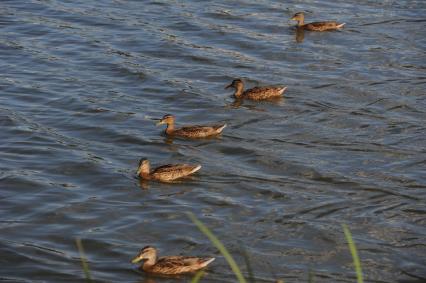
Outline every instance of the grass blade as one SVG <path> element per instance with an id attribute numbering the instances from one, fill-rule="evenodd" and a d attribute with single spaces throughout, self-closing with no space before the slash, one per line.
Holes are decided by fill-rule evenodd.
<path id="1" fill-rule="evenodd" d="M 243 276 L 241 271 L 237 264 L 226 248 L 218 238 L 199 220 L 196 217 L 193 213 L 188 212 L 187 215 L 203 234 L 207 236 L 213 244 L 221 253 L 224 256 L 238 280 L 238 282 L 243 283 L 247 283 L 247 282 Z"/>
<path id="2" fill-rule="evenodd" d="M 349 247 L 353 260 L 355 268 L 355 270 L 357 278 L 357 283 L 363 283 L 363 275 L 361 267 L 360 259 L 359 259 L 357 250 L 350 231 L 346 224 L 342 224 L 342 225 L 346 239 L 348 243 Z"/>
<path id="3" fill-rule="evenodd" d="M 205 271 L 201 270 L 197 272 L 193 278 L 192 277 L 191 283 L 198 283 L 204 274 L 204 272 Z"/>
<path id="4" fill-rule="evenodd" d="M 85 255 L 85 254 L 82 242 L 80 238 L 77 238 L 76 240 L 76 244 L 79 251 L 82 266 L 85 276 L 87 282 L 91 282 L 91 278 L 89 269 Z"/>

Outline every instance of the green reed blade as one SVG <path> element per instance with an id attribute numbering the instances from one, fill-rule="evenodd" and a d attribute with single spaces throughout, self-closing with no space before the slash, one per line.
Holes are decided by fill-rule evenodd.
<path id="1" fill-rule="evenodd" d="M 192 277 L 191 283 L 198 283 L 204 274 L 204 272 L 205 271 L 201 270 L 197 272 L 193 278 Z"/>
<path id="2" fill-rule="evenodd" d="M 188 217 L 190 218 L 192 222 L 196 225 L 201 232 L 208 237 L 213 244 L 221 253 L 224 256 L 238 280 L 238 282 L 243 283 L 247 283 L 247 282 L 243 276 L 241 271 L 237 264 L 231 255 L 226 248 L 218 238 L 199 220 L 196 217 L 193 213 L 189 212 L 187 212 Z"/>
<path id="3" fill-rule="evenodd" d="M 91 278 L 89 269 L 85 255 L 85 254 L 82 242 L 80 238 L 77 238 L 76 240 L 76 244 L 79 251 L 82 266 L 85 276 L 87 282 L 91 282 Z"/>
<path id="4" fill-rule="evenodd" d="M 348 243 L 349 247 L 353 260 L 355 268 L 357 279 L 357 283 L 363 283 L 363 275 L 361 267 L 361 265 L 357 250 L 350 231 L 346 224 L 342 224 L 342 225 L 346 239 Z"/>

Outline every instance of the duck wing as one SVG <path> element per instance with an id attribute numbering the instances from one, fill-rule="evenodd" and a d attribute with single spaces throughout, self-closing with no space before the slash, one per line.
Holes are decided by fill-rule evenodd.
<path id="1" fill-rule="evenodd" d="M 179 178 L 187 176 L 194 173 L 200 169 L 202 167 L 199 165 L 175 164 L 168 164 L 156 168 L 151 172 L 151 176 L 155 179 L 162 181 L 172 181 Z"/>
<path id="2" fill-rule="evenodd" d="M 305 30 L 318 31 L 334 30 L 343 27 L 344 23 L 342 24 L 340 24 L 334 21 L 326 21 L 322 22 L 315 22 L 306 24 L 303 26 Z"/>
<path id="3" fill-rule="evenodd" d="M 279 97 L 283 94 L 286 89 L 286 87 L 277 87 L 270 86 L 266 87 L 257 87 L 250 89 L 246 90 L 243 94 L 243 97 L 246 98 L 253 100 L 262 100 Z"/>
<path id="4" fill-rule="evenodd" d="M 206 266 L 214 260 L 214 258 L 203 258 L 183 256 L 169 256 L 167 257 L 163 257 L 159 258 L 156 264 L 149 268 L 149 272 L 165 274 L 178 274 L 192 272 L 200 269 Z"/>
<path id="5" fill-rule="evenodd" d="M 183 127 L 174 131 L 174 135 L 191 138 L 203 138 L 216 135 L 221 133 L 220 132 L 226 127 L 226 123 L 221 125 L 205 126 L 196 125 Z"/>

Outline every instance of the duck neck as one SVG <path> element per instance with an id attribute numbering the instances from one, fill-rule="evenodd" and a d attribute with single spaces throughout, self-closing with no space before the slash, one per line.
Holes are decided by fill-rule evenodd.
<path id="1" fill-rule="evenodd" d="M 170 135 L 171 134 L 173 134 L 174 130 L 174 121 L 171 121 L 167 123 L 166 131 L 165 132 Z"/>
<path id="2" fill-rule="evenodd" d="M 237 98 L 241 98 L 243 94 L 244 90 L 243 92 L 244 86 L 241 84 L 240 84 L 236 86 L 236 89 L 234 95 Z"/>
<path id="3" fill-rule="evenodd" d="M 304 25 L 304 17 L 300 17 L 302 18 L 298 19 L 298 27 L 300 27 Z"/>
<path id="4" fill-rule="evenodd" d="M 157 260 L 157 255 L 155 254 L 153 255 L 144 262 L 143 267 L 144 271 L 146 269 L 149 269 L 156 264 Z"/>
<path id="5" fill-rule="evenodd" d="M 149 179 L 150 177 L 150 165 L 148 164 L 144 164 L 141 169 L 139 173 L 139 176 L 145 179 Z"/>

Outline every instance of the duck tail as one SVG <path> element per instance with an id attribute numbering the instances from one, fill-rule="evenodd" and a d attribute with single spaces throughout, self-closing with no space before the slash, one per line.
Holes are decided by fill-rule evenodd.
<path id="1" fill-rule="evenodd" d="M 216 131 L 217 133 L 221 133 L 222 132 L 225 127 L 226 129 L 227 124 L 222 124 L 224 125 L 220 125 L 216 127 Z"/>
<path id="2" fill-rule="evenodd" d="M 279 91 L 280 95 L 284 93 L 286 91 L 287 87 L 282 87 Z"/>
<path id="3" fill-rule="evenodd" d="M 194 167 L 195 168 L 191 170 L 190 174 L 192 174 L 196 172 L 201 169 L 202 166 L 200 165 L 198 165 Z"/>
<path id="4" fill-rule="evenodd" d="M 347 23 L 342 23 L 340 25 L 339 23 L 336 27 L 339 29 L 344 27 L 343 26 Z"/>
<path id="5" fill-rule="evenodd" d="M 207 258 L 202 260 L 204 261 L 201 263 L 201 266 L 204 267 L 206 266 L 215 260 L 215 258 Z"/>

